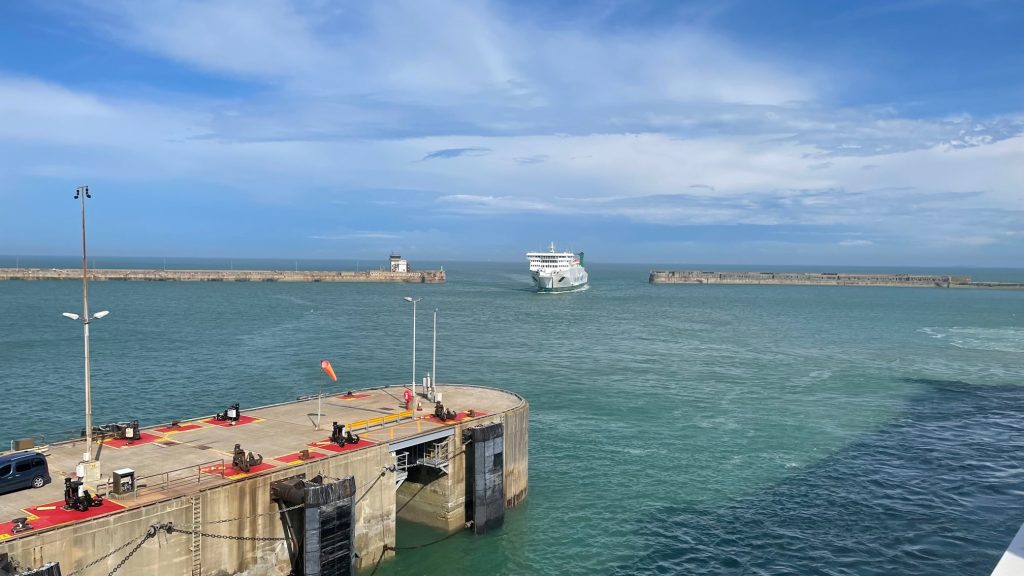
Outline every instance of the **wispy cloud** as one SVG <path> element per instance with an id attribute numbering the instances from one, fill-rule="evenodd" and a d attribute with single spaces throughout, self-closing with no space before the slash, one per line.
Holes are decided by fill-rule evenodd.
<path id="1" fill-rule="evenodd" d="M 389 239 L 397 239 L 403 237 L 398 234 L 382 232 L 353 232 L 351 233 L 313 235 L 308 237 L 312 239 L 336 241 L 343 240 L 366 240 Z"/>
<path id="2" fill-rule="evenodd" d="M 520 164 L 538 164 L 546 161 L 550 158 L 546 155 L 542 154 L 535 154 L 537 155 L 523 156 L 514 158 L 514 161 Z"/>
<path id="3" fill-rule="evenodd" d="M 804 227 L 829 248 L 847 252 L 882 250 L 896 242 L 927 247 L 955 241 L 967 249 L 1024 248 L 1024 110 L 971 110 L 932 116 L 907 114 L 909 103 L 882 103 L 850 93 L 851 76 L 870 83 L 870 70 L 849 70 L 808 49 L 796 58 L 713 27 L 729 6 L 687 5 L 676 9 L 688 17 L 645 27 L 613 20 L 626 9 L 613 2 L 600 10 L 515 3 L 402 0 L 348 5 L 283 1 L 82 2 L 46 10 L 56 19 L 72 9 L 75 33 L 102 39 L 106 56 L 126 53 L 126 70 L 142 59 L 160 75 L 147 86 L 104 66 L 89 84 L 57 73 L 0 70 L 0 195 L 9 197 L 57 180 L 99 178 L 120 182 L 140 195 L 172 183 L 212 202 L 223 189 L 254 204 L 328 206 L 344 218 L 356 205 L 407 218 L 441 216 L 461 224 L 531 214 L 659 227 L 729 226 Z M 371 221 L 371 229 L 302 234 L 309 240 L 390 240 L 410 237 Z M 413 190 L 399 201 L 373 191 Z M 837 230 L 852 234 L 840 240 L 823 232 Z"/>
<path id="4" fill-rule="evenodd" d="M 433 151 L 429 153 L 422 158 L 423 161 L 434 159 L 449 159 L 464 156 L 483 156 L 493 151 L 489 148 L 471 147 L 465 148 L 451 148 Z"/>
<path id="5" fill-rule="evenodd" d="M 309 138 L 313 127 L 321 134 L 377 136 L 390 133 L 450 133 L 454 126 L 462 133 L 585 132 L 646 125 L 646 109 L 682 114 L 693 104 L 779 106 L 815 100 L 819 80 L 808 69 L 743 52 L 740 46 L 702 28 L 683 26 L 657 31 L 580 30 L 522 25 L 511 8 L 486 2 L 381 2 L 333 9 L 278 1 L 255 3 L 228 0 L 222 2 L 140 3 L 117 0 L 91 3 L 80 17 L 107 38 L 205 72 L 237 78 L 264 87 L 256 101 L 234 102 L 232 118 L 222 118 L 215 133 L 226 139 L 252 138 L 268 112 L 290 119 L 291 135 L 276 133 L 275 138 Z M 317 124 L 307 121 L 308 110 L 316 110 Z"/>
<path id="6" fill-rule="evenodd" d="M 438 201 L 444 209 L 455 212 L 471 214 L 498 214 L 520 212 L 557 212 L 560 208 L 558 202 L 549 202 L 538 199 L 526 199 L 507 196 L 490 196 L 462 194 L 438 197 Z"/>

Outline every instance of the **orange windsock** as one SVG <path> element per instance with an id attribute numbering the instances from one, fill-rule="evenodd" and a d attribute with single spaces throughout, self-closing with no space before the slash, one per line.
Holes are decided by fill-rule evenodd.
<path id="1" fill-rule="evenodd" d="M 330 377 L 332 381 L 337 381 L 337 377 L 330 362 L 326 359 L 321 362 L 321 367 L 324 372 Z"/>

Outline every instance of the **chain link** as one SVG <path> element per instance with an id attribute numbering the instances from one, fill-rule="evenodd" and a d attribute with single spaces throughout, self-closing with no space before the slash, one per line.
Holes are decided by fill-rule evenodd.
<path id="1" fill-rule="evenodd" d="M 256 514 L 247 516 L 210 521 L 203 524 L 205 525 L 212 525 L 232 522 L 265 516 L 269 516 L 287 512 L 304 507 L 304 504 L 300 504 L 291 507 L 285 508 L 279 510 Z"/>
<path id="2" fill-rule="evenodd" d="M 79 576 L 87 571 L 94 566 L 105 560 L 136 542 L 135 537 L 114 550 L 102 556 L 87 564 L 78 570 L 70 573 L 66 576 Z"/>
<path id="3" fill-rule="evenodd" d="M 285 541 L 289 539 L 285 537 L 270 537 L 248 536 L 239 536 L 223 534 L 216 534 L 190 530 L 184 530 L 176 528 L 171 528 L 171 533 L 178 533 L 194 535 L 198 535 L 202 537 L 240 541 Z"/>
<path id="4" fill-rule="evenodd" d="M 139 541 L 136 545 L 109 573 L 108 576 L 114 576 L 133 555 L 133 554 L 139 550 L 146 541 L 155 536 L 158 532 L 158 530 L 166 530 L 168 533 L 173 532 L 173 525 L 170 523 L 165 523 L 163 524 L 155 524 L 151 525 L 144 536 Z"/>
<path id="5" fill-rule="evenodd" d="M 138 543 L 109 573 L 108 576 L 114 576 L 120 569 L 132 556 L 150 537 L 148 532 L 147 535 L 141 539 Z"/>
<path id="6" fill-rule="evenodd" d="M 238 536 L 223 534 L 217 534 L 193 530 L 184 530 L 175 527 L 170 523 L 152 525 L 140 540 L 130 540 L 112 551 L 94 560 L 67 576 L 80 576 L 93 567 L 135 543 L 135 547 L 110 571 L 108 576 L 114 576 L 123 566 L 142 546 L 148 540 L 153 537 L 161 530 L 171 533 L 189 534 L 207 538 L 241 541 L 263 542 L 272 541 L 286 541 L 290 539 L 285 537 Z M 265 516 L 277 515 L 305 507 L 304 503 L 278 510 L 246 516 L 209 521 L 203 524 L 207 525 L 216 525 Z M 386 467 L 355 501 L 357 503 L 362 500 L 387 472 Z M 332 478 L 324 474 L 323 478 Z"/>
<path id="7" fill-rule="evenodd" d="M 285 541 L 289 538 L 281 537 L 240 536 L 210 533 L 192 530 L 185 530 L 174 527 L 172 523 L 152 524 L 140 540 L 131 539 L 112 551 L 90 562 L 78 570 L 67 575 L 70 576 L 82 576 L 90 569 L 133 544 L 136 544 L 123 559 L 109 572 L 108 576 L 114 576 L 124 565 L 143 545 L 146 541 L 153 537 L 161 530 L 171 533 L 177 533 L 195 535 L 202 537 L 227 540 L 260 542 L 265 541 Z M 274 515 L 302 508 L 304 504 L 294 506 L 274 511 L 248 516 L 211 521 L 205 524 L 220 524 L 264 516 Z"/>

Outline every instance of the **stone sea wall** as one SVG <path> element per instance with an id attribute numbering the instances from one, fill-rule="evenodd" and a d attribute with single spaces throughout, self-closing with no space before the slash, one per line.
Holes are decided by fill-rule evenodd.
<path id="1" fill-rule="evenodd" d="M 233 282 L 350 282 L 409 283 L 444 283 L 446 279 L 444 270 L 432 270 L 401 272 L 379 270 L 359 271 L 277 271 L 255 270 L 154 270 L 132 269 L 89 269 L 89 281 L 160 281 Z M 78 269 L 5 268 L 0 270 L 0 280 L 81 280 L 82 272 Z"/>

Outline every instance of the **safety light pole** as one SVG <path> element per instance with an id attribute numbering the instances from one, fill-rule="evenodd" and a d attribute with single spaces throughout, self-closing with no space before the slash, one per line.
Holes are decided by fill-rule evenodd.
<path id="1" fill-rule="evenodd" d="M 431 399 L 436 401 L 436 386 L 437 382 L 436 369 L 436 349 L 437 327 L 437 308 L 435 308 L 433 315 L 433 333 L 432 356 L 432 367 L 430 385 L 431 385 L 432 397 Z"/>
<path id="2" fill-rule="evenodd" d="M 91 380 L 89 325 L 91 320 L 101 319 L 110 313 L 106 310 L 98 312 L 90 317 L 88 302 L 88 284 L 86 236 L 85 200 L 91 197 L 88 186 L 79 186 L 76 190 L 74 198 L 81 200 L 82 228 L 82 251 L 83 309 L 82 315 L 66 312 L 61 315 L 73 320 L 82 320 L 83 326 L 84 352 L 85 406 L 86 434 L 86 449 L 83 460 L 94 473 L 92 480 L 98 479 L 99 473 L 98 468 L 92 468 L 89 464 L 92 460 L 92 428 Z"/>
<path id="3" fill-rule="evenodd" d="M 414 299 L 410 297 L 403 297 L 404 300 L 413 304 L 413 313 L 412 364 L 412 388 L 411 390 L 414 404 L 416 401 L 416 303 L 423 299 L 421 298 Z M 415 411 L 415 404 L 413 408 Z"/>

